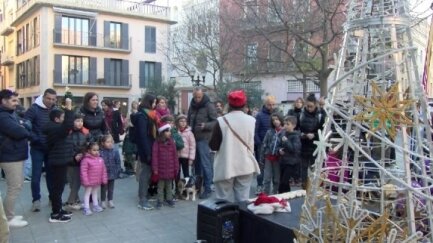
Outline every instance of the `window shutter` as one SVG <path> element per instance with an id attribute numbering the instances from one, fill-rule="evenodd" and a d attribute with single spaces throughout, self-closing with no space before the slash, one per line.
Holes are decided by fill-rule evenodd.
<path id="1" fill-rule="evenodd" d="M 61 84 L 62 82 L 62 55 L 56 54 L 54 56 L 54 83 L 58 83 Z"/>
<path id="2" fill-rule="evenodd" d="M 155 71 L 154 69 L 155 77 L 155 81 L 156 83 L 154 84 L 159 85 L 162 81 L 162 63 L 158 62 L 156 62 L 155 65 Z"/>
<path id="3" fill-rule="evenodd" d="M 145 28 L 145 52 L 148 53 L 156 53 L 156 29 L 155 27 L 147 26 Z"/>
<path id="4" fill-rule="evenodd" d="M 154 27 L 152 27 L 150 32 L 151 32 L 150 38 L 151 40 L 150 39 L 151 43 L 150 41 L 151 45 L 151 51 L 152 53 L 156 53 L 156 28 Z"/>
<path id="5" fill-rule="evenodd" d="M 110 47 L 110 22 L 108 21 L 104 21 L 104 47 Z"/>
<path id="6" fill-rule="evenodd" d="M 122 64 L 121 71 L 122 69 L 121 80 L 121 85 L 124 86 L 130 86 L 129 73 L 129 60 L 122 60 Z"/>
<path id="7" fill-rule="evenodd" d="M 97 38 L 97 26 L 96 19 L 90 19 L 89 24 L 90 24 L 89 29 L 89 42 L 90 46 L 96 46 Z"/>
<path id="8" fill-rule="evenodd" d="M 90 57 L 89 70 L 89 84 L 96 84 L 97 74 L 97 58 L 93 57 Z"/>
<path id="9" fill-rule="evenodd" d="M 105 84 L 110 85 L 112 85 L 112 82 L 113 80 L 110 74 L 110 63 L 111 59 L 109 58 L 104 58 L 104 74 Z"/>
<path id="10" fill-rule="evenodd" d="M 139 88 L 144 88 L 146 87 L 145 78 L 145 61 L 140 61 L 139 64 Z"/>
<path id="11" fill-rule="evenodd" d="M 60 14 L 56 14 L 55 17 L 55 22 L 54 27 L 55 31 L 54 35 L 55 35 L 54 39 L 55 43 L 61 43 L 62 35 L 62 15 Z"/>
<path id="12" fill-rule="evenodd" d="M 122 23 L 121 32 L 121 48 L 127 50 L 129 49 L 129 31 L 128 24 Z"/>

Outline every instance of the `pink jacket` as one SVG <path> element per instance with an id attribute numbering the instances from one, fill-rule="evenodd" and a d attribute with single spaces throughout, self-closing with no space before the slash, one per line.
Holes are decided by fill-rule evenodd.
<path id="1" fill-rule="evenodd" d="M 157 140 L 153 143 L 152 152 L 152 171 L 158 173 L 159 179 L 170 180 L 175 179 L 178 173 L 179 169 L 179 163 L 177 155 L 175 143 L 172 138 L 165 142 L 161 142 Z"/>
<path id="2" fill-rule="evenodd" d="M 107 172 L 104 161 L 100 156 L 96 157 L 89 154 L 85 154 L 84 158 L 81 160 L 80 165 L 80 172 L 81 184 L 86 187 L 93 186 L 98 186 L 102 184 L 107 184 L 108 180 L 107 176 Z"/>
<path id="3" fill-rule="evenodd" d="M 182 150 L 178 151 L 178 157 L 181 158 L 187 158 L 190 160 L 195 160 L 196 150 L 196 143 L 195 138 L 192 132 L 190 127 L 187 127 L 182 133 L 178 128 L 179 134 L 180 134 L 182 138 L 184 143 L 184 147 Z"/>

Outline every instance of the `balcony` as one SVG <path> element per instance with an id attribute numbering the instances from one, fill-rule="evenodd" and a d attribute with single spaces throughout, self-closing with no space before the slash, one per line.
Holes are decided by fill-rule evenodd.
<path id="1" fill-rule="evenodd" d="M 60 86 L 79 87 L 88 88 L 90 87 L 95 88 L 118 89 L 131 89 L 131 84 L 132 74 L 122 73 L 116 76 L 111 74 L 104 78 L 96 78 L 95 79 L 96 75 L 94 71 L 87 72 L 87 75 L 77 75 L 77 73 L 66 75 L 60 71 L 54 71 L 54 77 L 61 77 L 59 78 L 54 78 L 54 82 L 53 86 Z"/>
<path id="2" fill-rule="evenodd" d="M 97 49 L 107 51 L 129 53 L 131 52 L 131 46 L 132 42 L 130 37 L 118 41 L 110 40 L 110 37 L 102 34 L 98 34 L 87 32 L 74 32 L 66 30 L 58 30 L 54 29 L 53 32 L 53 42 L 54 46 L 58 47 L 62 47 L 78 49 L 89 49 L 93 50 Z"/>
<path id="3" fill-rule="evenodd" d="M 6 53 L 2 53 L 1 56 L 1 65 L 5 66 L 9 66 L 14 65 L 15 61 L 14 60 L 14 56 L 10 55 L 9 55 Z"/>
<path id="4" fill-rule="evenodd" d="M 138 3 L 130 1 L 108 0 L 28 0 L 17 7 L 16 13 L 12 21 L 12 26 L 25 15 L 30 14 L 30 12 L 41 6 L 52 6 L 76 9 L 81 9 L 98 12 L 104 12 L 122 15 L 130 15 L 168 21 L 170 16 L 169 7 L 143 3 Z"/>
<path id="5" fill-rule="evenodd" d="M 1 21 L 0 30 L 0 35 L 3 36 L 7 36 L 14 32 L 14 28 L 11 25 L 11 20 L 7 18 L 6 18 L 2 20 L 4 21 L 2 23 Z"/>

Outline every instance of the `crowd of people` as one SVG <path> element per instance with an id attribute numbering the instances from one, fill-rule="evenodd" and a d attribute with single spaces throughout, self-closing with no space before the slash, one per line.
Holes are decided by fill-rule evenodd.
<path id="1" fill-rule="evenodd" d="M 23 185 L 24 177 L 24 161 L 31 158 L 31 174 L 32 212 L 41 211 L 41 175 L 46 172 L 46 184 L 52 209 L 48 222 L 70 222 L 73 210 L 82 210 L 85 216 L 101 212 L 107 208 L 115 208 L 114 198 L 115 182 L 123 174 L 131 175 L 135 174 L 138 182 L 138 208 L 145 210 L 159 209 L 163 206 L 175 207 L 175 201 L 181 197 L 175 184 L 182 177 L 201 177 L 203 182 L 200 199 L 208 199 L 214 192 L 216 198 L 237 202 L 249 199 L 252 181 L 257 178 L 257 193 L 263 192 L 272 194 L 290 191 L 292 183 L 300 183 L 306 188 L 308 167 L 314 163 L 314 142 L 318 137 L 317 132 L 323 126 L 325 115 L 314 95 L 308 96 L 305 102 L 300 98 L 296 100 L 294 107 L 285 117 L 277 108 L 275 96 L 266 96 L 262 109 L 252 116 L 247 106 L 247 97 L 243 90 L 232 90 L 228 95 L 228 103 L 225 107 L 222 101 L 213 102 L 201 87 L 195 87 L 187 114 L 174 115 L 168 107 L 166 98 L 148 92 L 139 101 L 133 101 L 128 116 L 123 117 L 116 101 L 105 99 L 100 102 L 98 94 L 90 91 L 84 95 L 82 105 L 72 104 L 71 99 L 65 99 L 63 105 L 58 105 L 56 91 L 48 88 L 21 117 L 17 115 L 19 106 L 18 94 L 9 90 L 0 90 L 0 118 L 3 123 L 0 129 L 0 168 L 5 172 L 7 189 L 3 205 L 0 204 L 0 236 L 10 227 L 24 227 L 29 223 L 21 216 L 15 215 L 14 205 Z M 62 202 L 62 195 L 67 182 L 69 186 L 69 195 L 66 202 Z M 81 186 L 85 189 L 81 202 L 79 190 Z M 157 192 L 157 196 L 152 195 L 152 186 Z"/>

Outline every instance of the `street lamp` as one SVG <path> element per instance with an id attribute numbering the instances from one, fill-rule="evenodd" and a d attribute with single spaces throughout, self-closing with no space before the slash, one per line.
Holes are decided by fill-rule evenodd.
<path id="1" fill-rule="evenodd" d="M 194 79 L 195 73 L 195 72 L 193 69 L 191 72 L 191 81 L 194 87 L 195 86 L 200 86 L 201 81 L 204 86 L 205 81 L 205 77 L 203 74 L 202 79 L 203 80 L 200 80 L 200 76 L 201 75 L 197 74 L 197 79 Z"/>

